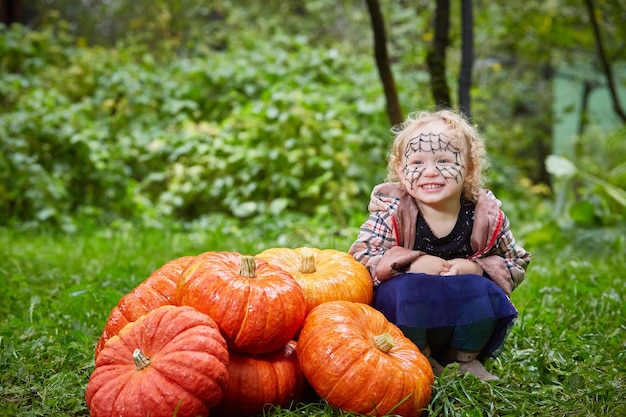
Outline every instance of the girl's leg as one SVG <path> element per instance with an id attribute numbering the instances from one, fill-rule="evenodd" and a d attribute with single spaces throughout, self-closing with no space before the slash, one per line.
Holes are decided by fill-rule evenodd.
<path id="1" fill-rule="evenodd" d="M 443 371 L 443 367 L 432 355 L 431 347 L 429 346 L 430 340 L 429 336 L 432 331 L 422 328 L 416 328 L 402 325 L 398 327 L 402 330 L 404 335 L 408 338 L 419 348 L 422 353 L 428 360 L 435 376 L 439 376 Z"/>
<path id="2" fill-rule="evenodd" d="M 459 369 L 463 372 L 468 372 L 483 380 L 494 380 L 499 379 L 494 375 L 490 374 L 483 365 L 477 358 L 489 340 L 496 326 L 497 320 L 491 318 L 468 324 L 456 326 L 453 333 L 450 346 L 444 353 L 444 363 L 455 362 L 459 362 Z"/>
<path id="3" fill-rule="evenodd" d="M 431 349 L 432 353 L 436 356 L 447 346 L 449 345 L 454 331 L 454 327 L 450 326 L 451 327 L 440 327 L 429 329 L 427 331 L 427 342 Z"/>
<path id="4" fill-rule="evenodd" d="M 488 318 L 477 322 L 455 326 L 451 340 L 450 345 L 454 348 L 464 351 L 472 352 L 481 351 L 485 346 L 493 333 L 497 322 L 495 318 Z"/>
<path id="5" fill-rule="evenodd" d="M 408 338 L 421 350 L 427 345 L 427 329 L 417 328 L 412 327 L 403 325 L 399 326 L 399 327 L 403 334 Z"/>
<path id="6" fill-rule="evenodd" d="M 402 330 L 404 335 L 412 341 L 421 349 L 422 349 L 428 345 L 434 354 L 441 351 L 445 347 L 449 345 L 455 327 L 443 327 L 428 329 L 416 328 L 402 325 L 398 327 Z"/>

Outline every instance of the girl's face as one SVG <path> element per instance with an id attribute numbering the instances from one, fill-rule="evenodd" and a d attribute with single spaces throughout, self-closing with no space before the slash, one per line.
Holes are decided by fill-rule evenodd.
<path id="1" fill-rule="evenodd" d="M 435 206 L 447 203 L 458 204 L 463 190 L 463 186 L 467 173 L 467 150 L 463 148 L 461 140 L 452 136 L 447 125 L 438 121 L 426 124 L 413 131 L 406 143 L 403 156 L 397 170 L 398 177 L 409 193 L 419 203 Z"/>

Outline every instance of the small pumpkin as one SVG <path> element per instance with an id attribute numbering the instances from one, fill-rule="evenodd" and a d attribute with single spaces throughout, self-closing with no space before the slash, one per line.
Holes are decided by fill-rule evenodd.
<path id="1" fill-rule="evenodd" d="M 268 353 L 282 348 L 291 340 L 300 328 L 306 313 L 306 304 L 302 290 L 290 274 L 260 259 L 234 252 L 207 252 L 196 257 L 183 273 L 179 281 L 177 300 L 178 304 L 191 306 L 211 316 L 217 323 L 231 350 L 244 353 L 259 354 Z"/>
<path id="2" fill-rule="evenodd" d="M 307 302 L 307 312 L 323 302 L 341 300 L 370 304 L 373 296 L 373 287 L 371 277 L 364 265 L 357 261 L 348 253 L 333 249 L 323 249 L 303 247 L 295 249 L 285 248 L 270 248 L 260 253 L 256 256 L 290 273 L 302 288 Z"/>
<path id="3" fill-rule="evenodd" d="M 403 335 L 399 328 L 387 320 L 383 314 L 366 304 L 343 301 L 331 301 L 315 307 L 307 317 L 298 339 L 297 353 L 300 366 L 306 378 L 315 391 L 332 406 L 348 411 L 364 415 L 381 415 L 394 414 L 408 417 L 420 415 L 422 409 L 428 405 L 434 380 L 432 369 L 427 359 L 411 341 Z"/>
<path id="4" fill-rule="evenodd" d="M 258 415 L 268 411 L 271 406 L 279 406 L 286 408 L 299 401 L 304 383 L 304 377 L 298 363 L 295 341 L 290 341 L 285 347 L 274 352 L 257 356 L 244 353 L 230 352 L 228 369 L 229 379 L 222 401 L 216 407 L 211 410 L 211 415 L 228 417 L 233 416 Z"/>
<path id="5" fill-rule="evenodd" d="M 199 415 L 208 415 L 210 409 L 221 400 L 228 378 L 228 353 L 227 346 L 214 321 L 208 316 L 190 307 L 166 305 L 151 311 L 125 326 L 121 331 L 106 342 L 96 359 L 96 367 L 89 380 L 86 392 L 86 401 L 91 417 L 144 417 L 148 415 L 152 417 L 195 417 Z"/>
<path id="6" fill-rule="evenodd" d="M 97 356 L 108 339 L 117 334 L 126 325 L 160 306 L 173 304 L 179 277 L 184 270 L 194 258 L 193 256 L 185 256 L 170 261 L 155 271 L 132 291 L 121 298 L 108 317 L 106 324 L 95 351 L 95 356 Z"/>

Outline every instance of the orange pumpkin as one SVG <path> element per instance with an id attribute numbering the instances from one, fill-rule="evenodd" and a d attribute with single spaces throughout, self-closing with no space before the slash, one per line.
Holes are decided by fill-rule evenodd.
<path id="1" fill-rule="evenodd" d="M 322 249 L 302 247 L 294 249 L 286 248 L 271 248 L 260 253 L 255 257 L 264 259 L 271 264 L 289 272 L 303 289 L 307 303 L 307 312 L 316 306 L 327 301 L 343 300 L 370 304 L 373 296 L 373 287 L 371 277 L 364 265 L 357 261 L 348 253 L 332 249 Z"/>
<path id="2" fill-rule="evenodd" d="M 121 331 L 106 342 L 96 359 L 96 367 L 89 380 L 86 392 L 86 401 L 92 417 L 172 417 L 194 417 L 200 415 L 208 415 L 210 409 L 220 401 L 228 378 L 228 353 L 227 346 L 214 321 L 208 316 L 190 307 L 179 307 L 168 305 L 157 308 L 124 327 Z"/>
<path id="3" fill-rule="evenodd" d="M 296 353 L 296 342 L 291 341 L 283 348 L 271 353 L 256 356 L 230 351 L 230 362 L 228 367 L 229 379 L 224 395 L 220 404 L 211 410 L 211 415 L 228 417 L 232 416 L 255 415 L 261 414 L 272 406 L 279 406 L 286 408 L 299 401 L 303 389 L 304 377 L 299 366 Z"/>
<path id="4" fill-rule="evenodd" d="M 117 334 L 127 324 L 135 321 L 140 317 L 161 306 L 173 304 L 179 277 L 186 267 L 195 258 L 192 256 L 185 256 L 168 262 L 155 271 L 132 291 L 120 299 L 117 305 L 111 312 L 95 351 L 95 356 L 97 356 L 108 339 Z"/>
<path id="5" fill-rule="evenodd" d="M 381 415 L 394 414 L 408 417 L 420 415 L 422 409 L 428 405 L 434 380 L 432 369 L 427 359 L 411 341 L 402 334 L 398 327 L 386 320 L 383 314 L 366 304 L 343 301 L 332 301 L 320 305 L 312 310 L 307 317 L 298 339 L 297 353 L 300 366 L 306 378 L 315 391 L 331 405 L 344 410 L 365 415 Z"/>
<path id="6" fill-rule="evenodd" d="M 290 341 L 301 327 L 306 311 L 306 304 L 302 290 L 290 274 L 279 268 L 272 266 L 263 260 L 233 252 L 207 252 L 196 257 L 187 268 L 180 278 L 177 299 L 178 304 L 191 306 L 211 316 L 217 323 L 231 350 L 244 353 L 257 354 L 268 353 L 282 348 Z"/>

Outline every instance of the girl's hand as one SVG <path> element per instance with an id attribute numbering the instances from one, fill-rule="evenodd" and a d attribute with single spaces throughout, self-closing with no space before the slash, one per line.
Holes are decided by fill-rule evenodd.
<path id="1" fill-rule="evenodd" d="M 434 275 L 444 275 L 450 271 L 451 265 L 448 261 L 438 257 L 430 255 L 422 255 L 414 261 L 411 264 L 407 272 L 418 273 L 422 273 Z"/>
<path id="2" fill-rule="evenodd" d="M 400 246 L 394 246 L 386 251 L 379 262 L 376 268 L 376 276 L 381 280 L 386 280 L 400 273 L 408 270 L 409 266 L 414 260 L 420 256 L 420 252 L 411 250 Z"/>
<path id="3" fill-rule="evenodd" d="M 441 273 L 441 275 L 457 275 L 468 274 L 483 275 L 483 271 L 482 267 L 475 262 L 466 259 L 460 258 L 448 260 L 450 267 L 447 271 Z"/>

